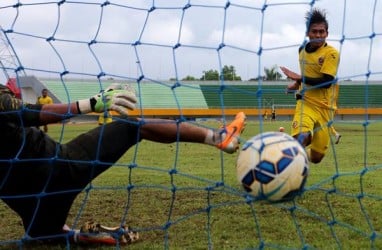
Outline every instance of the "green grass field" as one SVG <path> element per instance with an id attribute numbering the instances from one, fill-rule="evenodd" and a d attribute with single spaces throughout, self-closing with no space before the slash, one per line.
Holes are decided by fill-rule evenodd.
<path id="1" fill-rule="evenodd" d="M 144 141 L 124 155 L 116 165 L 97 178 L 92 184 L 93 189 L 80 195 L 73 206 L 67 222 L 71 226 L 77 218 L 79 225 L 88 220 L 94 220 L 110 226 L 118 225 L 125 218 L 127 224 L 140 231 L 140 241 L 122 248 L 137 249 L 225 249 L 288 248 L 349 249 L 382 248 L 382 219 L 379 214 L 382 209 L 382 156 L 381 152 L 382 125 L 378 123 L 371 123 L 366 127 L 359 122 L 337 123 L 335 128 L 343 135 L 340 144 L 331 146 L 326 157 L 320 164 L 311 165 L 305 194 L 291 202 L 272 204 L 260 201 L 247 202 L 243 191 L 236 178 L 235 165 L 237 154 L 229 155 L 207 146 L 188 143 L 172 144 L 161 144 Z M 0 242 L 20 239 L 24 235 L 20 219 L 0 201 Z M 261 130 L 258 122 L 249 121 L 242 138 L 246 140 L 262 131 L 274 131 L 283 126 L 288 130 L 290 122 L 265 122 Z M 95 124 L 79 125 L 65 125 L 62 141 L 66 141 L 96 125 Z M 58 125 L 51 125 L 49 134 L 56 139 L 60 139 L 62 126 Z M 203 125 L 215 127 L 220 125 L 216 122 L 203 122 Z M 32 249 L 52 249 L 52 246 L 38 246 Z M 131 169 L 127 167 L 129 163 L 137 163 L 138 167 Z M 169 171 L 176 168 L 177 174 L 170 175 Z M 97 249 L 113 249 L 116 247 L 97 247 Z M 129 184 L 135 186 L 128 193 L 127 189 Z M 58 250 L 66 247 L 57 245 Z"/>

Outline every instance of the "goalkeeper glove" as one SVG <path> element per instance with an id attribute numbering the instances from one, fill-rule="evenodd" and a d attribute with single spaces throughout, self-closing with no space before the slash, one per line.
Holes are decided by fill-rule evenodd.
<path id="1" fill-rule="evenodd" d="M 110 86 L 110 87 L 89 99 L 86 99 L 77 101 L 77 106 L 79 113 L 97 112 L 98 113 L 104 112 L 106 110 L 112 110 L 117 112 L 123 115 L 127 115 L 129 110 L 134 110 L 137 99 L 134 92 L 131 87 L 125 86 L 118 84 L 114 84 Z"/>

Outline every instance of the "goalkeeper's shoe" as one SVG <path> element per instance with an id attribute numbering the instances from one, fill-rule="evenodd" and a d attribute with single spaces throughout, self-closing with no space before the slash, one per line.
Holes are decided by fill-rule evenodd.
<path id="1" fill-rule="evenodd" d="M 120 227 L 107 227 L 97 223 L 91 221 L 85 223 L 80 230 L 76 230 L 74 234 L 74 242 L 80 244 L 88 244 L 111 245 L 124 245 L 132 243 L 138 240 L 139 236 L 138 232 L 133 231 L 128 228 L 124 226 Z"/>
<path id="2" fill-rule="evenodd" d="M 221 143 L 217 144 L 217 147 L 225 152 L 229 153 L 233 153 L 237 151 L 239 147 L 239 142 L 240 144 L 239 138 L 241 134 L 244 130 L 246 123 L 246 116 L 244 112 L 239 112 L 235 117 L 234 121 L 232 121 L 229 125 L 224 128 L 223 129 L 221 133 L 222 139 Z"/>

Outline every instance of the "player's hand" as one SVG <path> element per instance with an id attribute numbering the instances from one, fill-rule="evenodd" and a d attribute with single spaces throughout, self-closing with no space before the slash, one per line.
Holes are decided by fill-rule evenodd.
<path id="1" fill-rule="evenodd" d="M 124 90 L 109 90 L 106 92 L 101 93 L 94 97 L 95 101 L 94 107 L 92 107 L 92 111 L 99 113 L 103 112 L 106 110 L 112 110 L 117 112 L 123 115 L 127 115 L 129 110 L 135 110 L 135 105 L 137 101 L 135 94 L 130 91 Z"/>
<path id="2" fill-rule="evenodd" d="M 295 81 L 301 81 L 302 78 L 301 75 L 298 74 L 292 71 L 285 67 L 281 66 L 280 68 L 285 75 L 289 78 Z"/>
<path id="3" fill-rule="evenodd" d="M 123 115 L 127 115 L 129 110 L 134 110 L 137 100 L 135 92 L 132 88 L 127 85 L 113 84 L 105 90 L 94 96 L 89 99 L 81 100 L 77 102 L 78 108 L 79 113 L 87 113 L 92 111 L 99 113 L 103 112 L 106 110 L 112 110 L 117 112 Z"/>
<path id="4" fill-rule="evenodd" d="M 285 91 L 286 91 L 286 94 L 290 93 L 294 93 L 295 91 L 299 90 L 300 84 L 299 82 L 295 81 L 295 82 L 288 84 Z"/>

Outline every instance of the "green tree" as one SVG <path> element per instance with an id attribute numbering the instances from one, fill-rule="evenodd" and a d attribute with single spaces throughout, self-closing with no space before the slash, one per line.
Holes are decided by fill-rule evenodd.
<path id="1" fill-rule="evenodd" d="M 216 70 L 213 70 L 211 69 L 207 71 L 203 71 L 203 74 L 200 80 L 210 80 L 208 81 L 215 80 L 219 80 L 220 78 L 220 76 L 222 76 L 224 80 L 229 81 L 233 81 L 233 80 L 237 81 L 241 81 L 241 77 L 237 75 L 236 76 L 236 71 L 234 66 L 229 66 L 225 65 L 222 70 L 221 75 L 218 74 L 220 73 Z"/>
<path id="2" fill-rule="evenodd" d="M 233 81 L 241 81 L 241 77 L 236 75 L 236 71 L 234 66 L 230 65 L 230 66 L 225 65 L 222 70 L 222 74 L 224 78 L 224 80 Z"/>
<path id="3" fill-rule="evenodd" d="M 279 66 L 275 65 L 271 68 L 268 68 L 264 67 L 265 79 L 263 79 L 269 81 L 278 80 L 282 78 L 282 76 L 278 71 L 278 67 Z"/>
<path id="4" fill-rule="evenodd" d="M 219 72 L 216 70 L 211 70 L 213 69 L 207 71 L 203 71 L 203 74 L 201 78 L 200 79 L 200 80 L 209 81 L 215 80 L 219 80 Z"/>
<path id="5" fill-rule="evenodd" d="M 187 75 L 186 77 L 181 80 L 185 81 L 196 81 L 197 79 L 195 77 Z"/>

